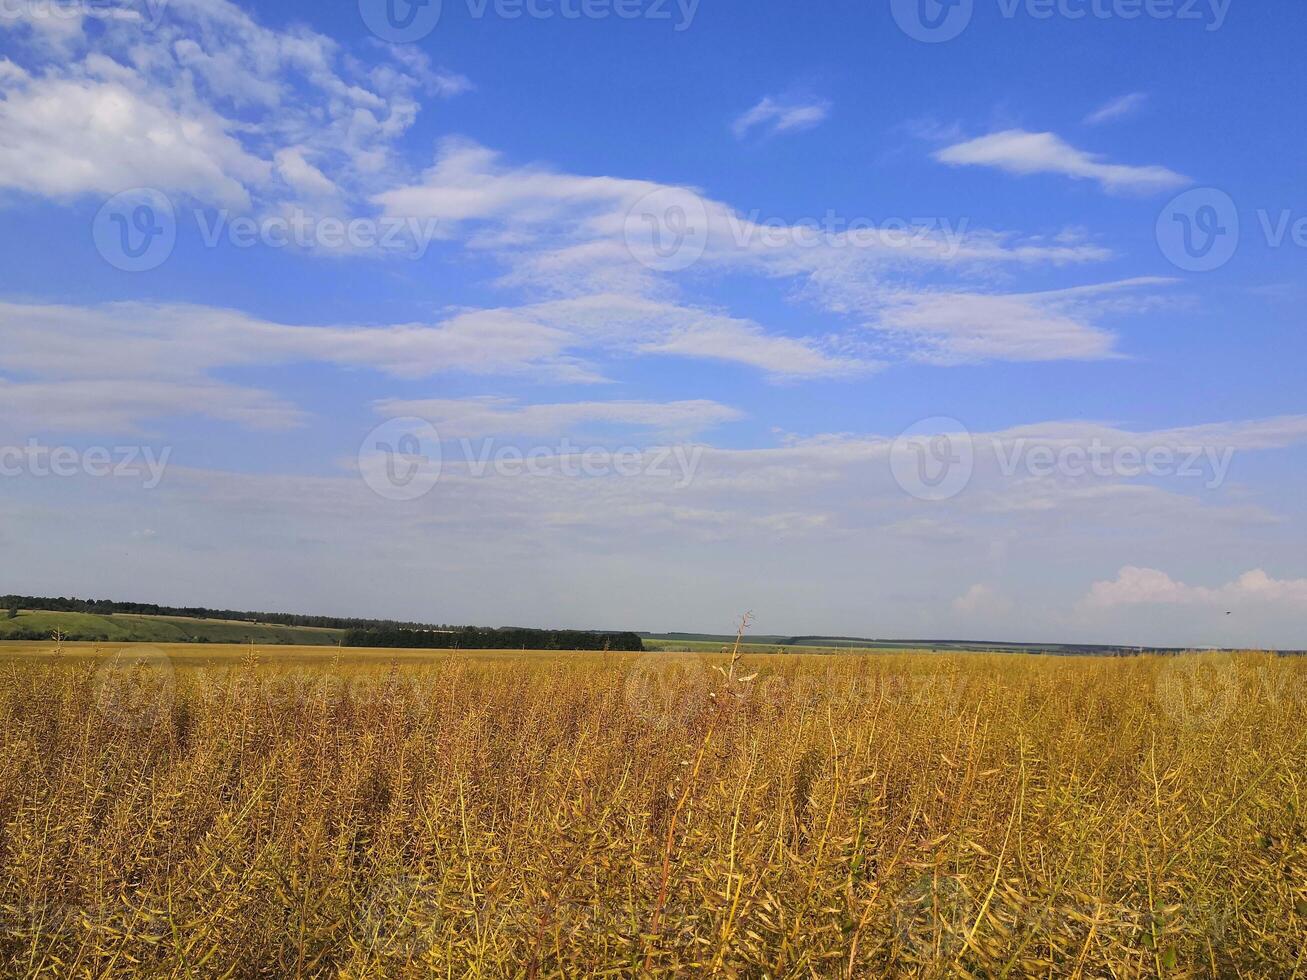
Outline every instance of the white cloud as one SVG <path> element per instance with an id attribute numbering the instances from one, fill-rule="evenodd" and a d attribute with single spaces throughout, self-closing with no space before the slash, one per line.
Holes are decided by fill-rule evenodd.
<path id="1" fill-rule="evenodd" d="M 1115 357 L 1115 335 L 1092 322 L 1103 311 L 1102 297 L 1124 291 L 1169 285 L 1170 279 L 1134 279 L 1077 289 L 1028 294 L 911 293 L 899 299 L 887 298 L 878 320 L 871 324 L 878 330 L 910 335 L 917 342 L 912 355 L 915 359 L 944 364 L 970 363 L 993 360 L 1014 361 L 1090 360 Z"/>
<path id="2" fill-rule="evenodd" d="M 1260 604 L 1282 604 L 1292 607 L 1307 608 L 1307 579 L 1280 580 L 1273 578 L 1260 568 L 1247 572 L 1234 581 L 1215 587 L 1195 586 L 1176 581 L 1164 572 L 1156 569 L 1127 566 L 1121 569 L 1115 580 L 1095 582 L 1083 603 L 1084 608 L 1097 610 L 1110 609 L 1123 606 L 1162 605 L 1188 605 L 1218 608 L 1254 606 Z"/>
<path id="3" fill-rule="evenodd" d="M 600 427 L 643 428 L 661 436 L 683 438 L 744 417 L 741 411 L 710 400 L 691 400 L 671 402 L 616 401 L 521 405 L 510 399 L 492 396 L 466 399 L 437 399 L 383 400 L 376 405 L 377 413 L 393 417 L 416 416 L 431 422 L 443 437 L 476 437 L 498 435 L 550 436 L 576 433 L 577 429 Z"/>
<path id="4" fill-rule="evenodd" d="M 8 87 L 0 106 L 0 185 L 44 196 L 65 198 L 94 191 L 108 196 L 133 186 L 150 186 L 190 194 L 224 207 L 243 209 L 250 205 L 250 190 L 267 184 L 270 169 L 266 162 L 247 152 L 233 134 L 234 124 L 216 114 L 196 108 L 188 113 L 156 102 L 114 79 L 27 77 Z"/>
<path id="5" fill-rule="evenodd" d="M 341 194 L 341 189 L 306 158 L 309 151 L 302 147 L 288 147 L 276 152 L 274 159 L 276 173 L 301 196 L 310 198 L 335 197 Z"/>
<path id="6" fill-rule="evenodd" d="M 110 195 L 132 187 L 149 186 L 218 208 L 272 210 L 303 192 L 316 199 L 344 188 L 356 202 L 399 169 L 392 159 L 393 145 L 416 120 L 421 93 L 450 97 L 471 86 L 463 77 L 434 69 L 422 53 L 386 48 L 373 65 L 343 53 L 335 41 L 299 26 L 277 31 L 263 26 L 228 0 L 171 0 L 165 5 L 99 5 L 78 17 L 44 17 L 36 4 L 19 5 L 12 35 L 33 69 L 0 61 L 6 93 L 0 104 L 0 186 L 61 200 L 83 194 Z M 93 34 L 82 29 L 88 15 L 99 22 Z M 56 36 L 48 30 L 55 21 L 61 24 Z"/>
<path id="7" fill-rule="evenodd" d="M 916 350 L 915 358 L 943 363 L 960 363 L 991 360 L 1026 361 L 1078 359 L 1101 359 L 1112 355 L 1115 344 L 1114 335 L 1079 319 L 1042 306 L 1035 297 L 965 294 L 918 294 L 886 310 L 878 324 L 880 329 L 908 333 L 925 340 L 925 346 Z"/>
<path id="8" fill-rule="evenodd" d="M 973 165 L 994 167 L 1013 174 L 1026 175 L 1045 173 L 1057 174 L 1077 179 L 1096 180 L 1106 191 L 1148 193 L 1173 189 L 1190 183 L 1190 179 L 1162 166 L 1134 166 L 1105 162 L 1101 156 L 1077 149 L 1053 133 L 1034 133 L 1021 130 L 1009 130 L 981 137 L 947 147 L 934 153 L 935 160 L 955 166 Z"/>
<path id="9" fill-rule="evenodd" d="M 308 363 L 371 369 L 395 378 L 416 379 L 454 372 L 476 375 L 519 375 L 552 382 L 591 383 L 606 380 L 592 359 L 613 356 L 675 356 L 731 362 L 758 369 L 777 380 L 850 376 L 874 370 L 875 364 L 830 350 L 817 341 L 773 335 L 758 324 L 695 308 L 619 294 L 608 294 L 508 308 L 465 311 L 438 322 L 375 326 L 287 325 L 263 320 L 232 310 L 183 304 L 119 303 L 88 307 L 0 303 L 0 372 L 11 377 L 2 392 L 9 425 L 122 430 L 149 418 L 195 414 L 269 427 L 293 424 L 302 417 L 294 409 L 255 390 L 214 380 L 218 369 Z M 102 412 L 92 411 L 91 391 L 102 400 Z"/>
<path id="10" fill-rule="evenodd" d="M 1307 445 L 1307 418 L 1262 420 L 1140 432 L 1075 422 L 1043 423 L 977 436 L 977 468 L 971 487 L 949 502 L 925 503 L 903 492 L 889 471 L 890 439 L 883 435 L 827 435 L 745 450 L 693 445 L 682 458 L 698 462 L 685 482 L 674 457 L 661 473 L 649 465 L 667 446 L 645 455 L 633 476 L 568 477 L 562 459 L 544 460 L 527 476 L 464 465 L 458 446 L 446 445 L 440 481 L 426 498 L 402 507 L 374 495 L 354 471 L 359 442 L 370 423 L 324 426 L 312 439 L 259 433 L 257 460 L 291 449 L 304 465 L 304 445 L 326 445 L 325 460 L 348 463 L 321 473 L 249 473 L 243 449 L 203 470 L 193 461 L 223 456 L 223 444 L 178 443 L 160 487 L 143 494 L 138 483 L 7 479 L 1 505 L 7 557 L 35 583 L 60 583 L 66 591 L 96 591 L 104 566 L 152 596 L 168 599 L 182 574 L 186 589 L 217 590 L 213 604 L 258 605 L 239 590 L 276 597 L 285 609 L 340 608 L 412 616 L 440 593 L 442 619 L 462 621 L 695 628 L 755 607 L 777 633 L 839 632 L 911 637 L 985 633 L 985 639 L 1192 643 L 1204 640 L 1194 610 L 1231 625 L 1230 643 L 1301 646 L 1302 606 L 1282 601 L 1259 604 L 1265 615 L 1224 617 L 1225 608 L 1188 605 L 1117 607 L 1070 618 L 1085 590 L 1085 567 L 1119 567 L 1142 550 L 1195 576 L 1220 575 L 1213 562 L 1295 563 L 1305 543 L 1296 526 L 1249 527 L 1234 491 L 1203 491 L 1180 479 L 1161 487 L 1112 479 L 1008 478 L 998 471 L 989 438 L 1008 446 L 1020 437 L 1086 442 L 1097 434 L 1143 446 L 1160 440 L 1233 439 L 1239 446 Z M 601 410 L 549 407 L 536 416 L 523 401 L 493 407 L 538 427 L 583 425 Z M 141 526 L 159 532 L 148 558 L 122 546 L 122 537 Z M 65 557 L 78 541 L 83 560 L 71 570 Z M 1021 615 L 989 615 L 1013 599 Z M 647 422 L 662 410 L 649 407 L 629 416 Z M 345 582 L 337 572 L 344 564 L 357 572 Z"/>
<path id="11" fill-rule="evenodd" d="M 681 322 L 662 336 L 642 343 L 636 349 L 649 354 L 667 354 L 737 363 L 762 370 L 771 378 L 779 380 L 843 377 L 863 375 L 882 368 L 881 363 L 863 358 L 830 352 L 814 341 L 767 334 L 763 329 L 750 321 L 717 315 L 706 314 L 691 317 L 679 316 Z"/>
<path id="12" fill-rule="evenodd" d="M 552 288 L 567 276 L 589 285 L 590 276 L 610 274 L 615 266 L 637 266 L 625 236 L 631 210 L 654 194 L 660 210 L 680 207 L 686 214 L 706 219 L 703 265 L 714 270 L 745 270 L 779 277 L 839 271 L 864 278 L 891 263 L 928 267 L 986 264 L 1082 263 L 1107 259 L 1111 251 L 1067 236 L 1051 242 L 972 228 L 963 220 L 900 228 L 850 214 L 828 229 L 815 220 L 796 225 L 768 219 L 756 212 L 745 214 L 694 189 L 637 179 L 561 173 L 541 166 L 509 166 L 497 152 L 464 139 L 443 141 L 435 162 L 418 183 L 379 192 L 372 199 L 387 215 L 438 219 L 449 234 L 465 234 L 471 248 L 494 252 L 527 274 L 546 268 L 552 275 L 541 280 Z M 644 269 L 641 280 L 652 281 Z"/>
<path id="13" fill-rule="evenodd" d="M 757 127 L 761 127 L 770 135 L 799 131 L 815 127 L 827 119 L 831 109 L 830 102 L 822 100 L 783 99 L 764 97 L 761 101 L 737 118 L 731 126 L 735 136 L 742 139 Z"/>
<path id="14" fill-rule="evenodd" d="M 855 376 L 876 370 L 880 364 L 843 353 L 818 339 L 781 336 L 750 320 L 730 317 L 708 310 L 630 294 L 604 293 L 537 303 L 508 310 L 475 312 L 459 315 L 451 323 L 472 325 L 504 315 L 554 331 L 561 340 L 559 352 L 568 349 L 656 355 L 672 355 L 742 364 L 764 371 L 773 380 L 791 380 Z"/>
<path id="15" fill-rule="evenodd" d="M 1010 612 L 1013 606 L 1012 602 L 1001 594 L 992 586 L 981 583 L 972 586 L 962 595 L 953 601 L 952 608 L 955 613 L 971 618 L 998 618 Z"/>
<path id="16" fill-rule="evenodd" d="M 137 431 L 142 420 L 202 416 L 256 429 L 288 429 L 304 424 L 305 414 L 272 393 L 209 380 L 181 382 L 135 378 L 81 379 L 75 381 L 14 383 L 0 378 L 0 416 L 5 430 L 47 431 L 53 430 L 92 433 L 129 433 Z"/>
<path id="17" fill-rule="evenodd" d="M 604 380 L 592 358 L 662 355 L 718 360 L 760 369 L 774 380 L 843 377 L 875 371 L 877 364 L 807 340 L 773 335 L 754 323 L 675 304 L 616 294 L 553 301 L 513 308 L 461 312 L 441 322 L 375 326 L 293 326 L 261 320 L 236 311 L 186 305 L 126 303 L 93 307 L 0 305 L 0 326 L 6 335 L 0 369 L 24 380 L 9 383 L 6 398 L 15 416 L 23 404 L 52 424 L 98 421 L 98 428 L 127 419 L 197 412 L 246 424 L 283 426 L 301 418 L 295 409 L 258 392 L 213 380 L 217 369 L 313 362 L 371 369 L 395 378 L 418 379 L 451 372 L 479 375 L 517 375 L 570 383 Z M 1254 450 L 1280 448 L 1301 442 L 1307 429 L 1301 416 L 1246 423 L 1224 423 L 1139 435 L 1101 424 L 1081 422 L 1015 428 L 1002 435 L 1009 445 L 1086 446 L 1095 441 L 1109 447 Z M 542 422 L 550 411 L 578 411 L 586 418 L 656 425 L 702 412 L 703 425 L 730 420 L 732 409 L 694 401 L 658 407 L 645 403 L 578 403 L 584 407 L 513 410 L 496 403 L 505 420 Z M 973 354 L 1004 339 L 968 334 L 951 355 Z M 1052 353 L 1009 346 L 1001 353 L 1010 360 Z M 1072 290 L 1035 298 L 1054 302 L 1094 292 Z M 91 392 L 103 400 L 104 412 L 93 413 Z"/>
<path id="18" fill-rule="evenodd" d="M 188 469 L 194 449 L 178 445 L 160 488 L 145 495 L 101 483 L 78 492 L 78 483 L 8 481 L 4 507 L 20 509 L 21 538 L 5 552 L 36 580 L 68 573 L 56 561 L 70 532 L 85 536 L 86 521 L 103 528 L 152 527 L 164 551 L 139 569 L 108 537 L 90 536 L 82 551 L 90 568 L 112 554 L 115 571 L 166 597 L 170 569 L 194 566 L 199 554 L 218 591 L 231 576 L 252 587 L 269 587 L 289 608 L 317 608 L 327 594 L 347 599 L 350 589 L 321 564 L 326 554 L 356 570 L 354 598 L 367 611 L 385 596 L 411 612 L 440 590 L 442 618 L 502 623 L 504 595 L 512 595 L 512 617 L 558 625 L 576 617 L 592 627 L 595 607 L 614 623 L 655 629 L 672 608 L 676 623 L 694 626 L 740 608 L 758 608 L 781 632 L 839 631 L 894 636 L 983 633 L 994 639 L 1188 643 L 1201 638 L 1186 626 L 1194 606 L 1181 606 L 1166 626 L 1132 624 L 1124 610 L 1095 610 L 1081 622 L 1069 618 L 1083 592 L 1083 567 L 1117 562 L 1125 552 L 1145 547 L 1193 570 L 1204 566 L 1183 551 L 1195 524 L 1202 524 L 1202 553 L 1271 553 L 1275 560 L 1294 561 L 1303 541 L 1277 533 L 1271 546 L 1249 539 L 1249 526 L 1229 518 L 1225 500 L 1190 489 L 1043 479 L 1038 507 L 1016 506 L 1031 493 L 1030 482 L 1001 478 L 987 452 L 979 455 L 974 486 L 950 502 L 926 505 L 898 488 L 888 466 L 890 443 L 884 436 L 827 436 L 756 449 L 697 448 L 689 481 L 674 462 L 660 473 L 649 466 L 660 451 L 645 455 L 633 476 L 568 477 L 562 459 L 540 460 L 529 477 L 489 468 L 481 475 L 448 445 L 439 483 L 423 500 L 401 508 L 372 494 L 353 468 L 364 425 L 327 434 L 347 468 L 327 475 L 276 475 Z M 1301 607 L 1274 602 L 1265 616 L 1245 617 L 1242 643 L 1301 645 Z M 1307 419 L 1225 424 L 1221 431 L 1256 446 L 1297 433 L 1297 445 L 1307 440 Z M 520 402 L 493 406 L 539 427 L 580 425 L 600 410 L 550 407 L 535 416 Z M 1018 432 L 1042 432 L 1049 438 L 1090 438 L 1076 423 L 1043 423 L 991 435 L 1007 443 Z M 1194 429 L 1118 433 L 1118 437 L 1144 443 Z M 891 546 L 899 534 L 914 534 L 910 547 Z M 469 417 L 469 431 L 499 423 Z M 258 581 L 239 579 L 243 567 Z"/>
<path id="19" fill-rule="evenodd" d="M 1113 99 L 1096 109 L 1085 118 L 1084 122 L 1089 125 L 1098 125 L 1118 120 L 1134 114 L 1142 108 L 1148 101 L 1147 93 L 1135 92 Z"/>
<path id="20" fill-rule="evenodd" d="M 388 215 L 438 219 L 446 234 L 464 236 L 470 248 L 494 255 L 511 268 L 500 284 L 569 295 L 649 297 L 668 292 L 668 279 L 639 264 L 624 236 L 628 212 L 653 193 L 664 207 L 676 205 L 705 222 L 703 255 L 695 271 L 716 274 L 745 274 L 798 282 L 794 294 L 838 315 L 860 317 L 884 334 L 914 339 L 921 346 L 908 356 L 931 361 L 1084 359 L 1111 356 L 1114 336 L 1094 323 L 1106 304 L 1083 297 L 992 294 L 912 286 L 917 278 L 953 270 L 970 278 L 995 266 L 1070 265 L 1106 259 L 1112 252 L 1071 230 L 1052 236 L 1022 237 L 967 227 L 966 221 L 900 228 L 848 221 L 835 227 L 769 222 L 686 188 L 618 178 L 576 176 L 534 166 L 508 167 L 497 154 L 474 143 L 447 140 L 420 183 L 380 193 L 374 199 Z M 650 343 L 646 350 L 727 356 L 780 376 L 826 376 L 864 372 L 881 360 L 864 352 L 834 361 L 815 338 L 763 338 L 746 321 L 702 318 Z M 1120 291 L 1124 284 L 1104 284 L 1097 291 Z M 1162 281 L 1135 280 L 1134 285 L 1162 285 Z"/>

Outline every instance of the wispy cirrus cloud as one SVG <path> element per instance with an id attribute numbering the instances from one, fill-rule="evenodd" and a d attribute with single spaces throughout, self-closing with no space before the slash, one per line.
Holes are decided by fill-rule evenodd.
<path id="1" fill-rule="evenodd" d="M 742 139 L 758 128 L 769 136 L 802 131 L 819 125 L 829 117 L 832 107 L 830 101 L 817 99 L 778 98 L 767 96 L 735 119 L 731 128 L 737 138 Z"/>
<path id="2" fill-rule="evenodd" d="M 1074 231 L 1042 236 L 1019 236 L 942 220 L 918 227 L 852 220 L 826 230 L 816 222 L 781 223 L 746 213 L 691 189 L 640 180 L 561 173 L 542 166 L 510 166 L 494 151 L 464 140 L 449 140 L 421 181 L 376 196 L 385 213 L 436 218 L 447 234 L 465 241 L 469 249 L 498 257 L 509 269 L 500 284 L 568 295 L 584 308 L 592 296 L 625 297 L 622 307 L 658 309 L 679 280 L 642 264 L 628 236 L 631 218 L 647 200 L 694 218 L 702 253 L 693 266 L 698 273 L 751 275 L 798 285 L 791 295 L 855 325 L 826 332 L 848 337 L 864 326 L 919 344 L 908 357 L 936 362 L 1083 359 L 1113 356 L 1114 335 L 1094 322 L 1104 310 L 1086 296 L 985 293 L 974 288 L 975 276 L 997 267 L 1074 266 L 1109 259 L 1112 251 Z M 755 325 L 724 315 L 679 321 L 671 331 L 642 343 L 641 351 L 715 358 L 751 364 L 776 377 L 826 377 L 855 374 L 880 366 L 884 358 L 866 352 L 831 356 L 842 342 L 760 334 Z M 1101 292 L 1165 284 L 1159 280 L 1093 286 Z M 952 291 L 938 284 L 941 274 L 957 275 L 960 287 Z M 930 288 L 914 284 L 929 277 Z"/>
<path id="3" fill-rule="evenodd" d="M 1084 121 L 1087 125 L 1099 125 L 1132 116 L 1142 109 L 1148 100 L 1148 94 L 1141 92 L 1134 92 L 1113 99 L 1102 105 L 1089 114 Z"/>
<path id="4" fill-rule="evenodd" d="M 664 402 L 622 400 L 532 404 L 524 404 L 509 398 L 486 396 L 461 399 L 429 399 L 383 400 L 375 406 L 379 414 L 390 416 L 416 416 L 432 423 L 444 437 L 575 435 L 579 431 L 643 429 L 662 437 L 683 438 L 745 417 L 741 411 L 714 401 L 701 399 Z"/>
<path id="5" fill-rule="evenodd" d="M 815 339 L 783 336 L 754 322 L 705 309 L 631 295 L 601 294 L 512 307 L 463 311 L 435 322 L 379 325 L 291 325 L 269 321 L 235 310 L 187 304 L 119 303 L 85 306 L 0 303 L 0 413 L 8 426 L 131 432 L 152 418 L 199 415 L 259 428 L 287 428 L 304 423 L 304 413 L 276 395 L 216 377 L 223 370 L 307 363 L 369 369 L 387 377 L 412 380 L 454 373 L 487 377 L 529 377 L 553 383 L 592 384 L 606 381 L 603 365 L 609 357 L 679 357 L 736 364 L 781 381 L 865 375 L 880 366 Z"/>
<path id="6" fill-rule="evenodd" d="M 1037 133 L 1014 129 L 995 133 L 952 145 L 936 152 L 933 157 L 940 162 L 955 166 L 987 166 L 1017 175 L 1052 174 L 1095 181 L 1105 190 L 1112 193 L 1150 193 L 1174 189 L 1191 183 L 1189 178 L 1162 166 L 1136 166 L 1106 162 L 1101 155 L 1079 150 L 1052 132 Z"/>
<path id="7" fill-rule="evenodd" d="M 1146 277 L 1076 288 L 1024 294 L 960 292 L 918 292 L 896 297 L 889 295 L 873 328 L 887 332 L 911 335 L 918 342 L 910 356 L 917 360 L 946 364 L 1006 361 L 1099 360 L 1118 356 L 1115 334 L 1096 322 L 1125 297 L 1173 285 L 1174 279 Z"/>

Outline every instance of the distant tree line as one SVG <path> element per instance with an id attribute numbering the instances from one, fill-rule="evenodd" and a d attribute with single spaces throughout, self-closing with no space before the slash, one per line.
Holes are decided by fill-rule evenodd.
<path id="1" fill-rule="evenodd" d="M 55 598 L 10 595 L 0 597 L 0 608 L 112 615 L 116 613 L 157 616 L 168 616 L 304 627 L 316 627 L 342 630 L 372 628 L 417 629 L 448 628 L 423 623 L 388 620 L 281 613 L 252 612 L 202 607 L 175 607 L 146 603 L 122 602 L 101 599 Z"/>
<path id="2" fill-rule="evenodd" d="M 644 649 L 642 639 L 634 632 L 597 632 L 558 630 L 539 630 L 520 628 L 489 629 L 470 627 L 450 630 L 410 629 L 399 627 L 348 629 L 342 644 L 347 647 L 441 649 L 499 649 L 615 651 L 638 652 Z"/>
<path id="3" fill-rule="evenodd" d="M 243 611 L 200 607 L 174 607 L 155 604 L 72 598 L 0 595 L 0 606 L 12 619 L 19 610 L 84 613 L 106 616 L 117 614 L 167 616 L 289 626 L 345 630 L 344 646 L 449 649 L 503 649 L 643 651 L 643 642 L 636 633 L 541 630 L 521 628 L 488 629 L 391 620 Z M 6 633 L 6 639 L 49 639 L 48 631 L 20 630 Z M 103 636 L 78 636 L 78 640 L 102 640 Z"/>

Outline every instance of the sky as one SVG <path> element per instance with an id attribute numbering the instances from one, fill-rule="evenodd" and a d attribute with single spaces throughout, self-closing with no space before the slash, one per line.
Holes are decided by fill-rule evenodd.
<path id="1" fill-rule="evenodd" d="M 1307 131 L 1293 118 L 1306 90 L 1307 6 L 1242 0 L 755 0 L 360 0 L 338 4 L 212 0 L 8 0 L 0 27 L 0 591 L 473 624 L 725 632 L 748 610 L 761 633 L 1191 646 L 1307 647 L 1307 407 L 1304 403 Z"/>

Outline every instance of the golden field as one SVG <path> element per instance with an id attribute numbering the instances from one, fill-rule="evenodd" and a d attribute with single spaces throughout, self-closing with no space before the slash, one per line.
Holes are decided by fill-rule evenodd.
<path id="1" fill-rule="evenodd" d="M 503 976 L 940 977 L 1307 977 L 1307 846 L 1303 784 L 1307 769 L 1307 660 L 1256 654 L 1114 659 L 934 654 L 730 656 L 406 652 L 198 647 L 69 647 L 58 653 L 18 644 L 0 646 L 0 969 L 4 977 L 499 977 Z"/>

